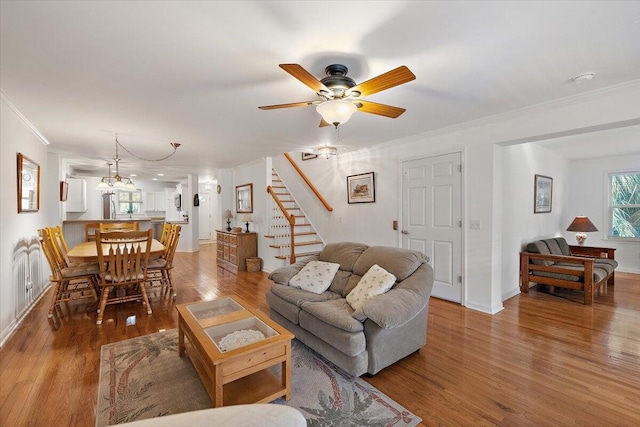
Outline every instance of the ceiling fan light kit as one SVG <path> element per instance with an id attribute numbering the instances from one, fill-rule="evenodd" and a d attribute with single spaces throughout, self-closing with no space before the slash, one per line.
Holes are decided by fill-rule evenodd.
<path id="1" fill-rule="evenodd" d="M 393 118 L 399 117 L 406 109 L 372 102 L 360 99 L 361 96 L 367 96 L 406 83 L 415 79 L 415 75 L 404 65 L 359 84 L 347 76 L 348 68 L 340 64 L 332 64 L 325 68 L 326 78 L 318 79 L 298 64 L 280 64 L 281 68 L 310 88 L 323 100 L 319 101 L 309 101 L 263 106 L 257 107 L 266 110 L 317 105 L 316 110 L 323 118 L 320 127 L 332 124 L 336 127 L 347 122 L 353 114 L 357 111 Z"/>
<path id="2" fill-rule="evenodd" d="M 357 110 L 356 105 L 351 102 L 339 99 L 337 100 L 333 100 L 327 101 L 317 106 L 316 110 L 322 117 L 324 121 L 337 127 L 338 125 L 346 123 Z"/>

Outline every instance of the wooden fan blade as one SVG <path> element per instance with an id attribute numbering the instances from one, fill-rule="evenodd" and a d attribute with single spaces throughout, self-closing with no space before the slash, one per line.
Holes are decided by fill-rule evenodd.
<path id="1" fill-rule="evenodd" d="M 319 126 L 320 127 L 324 127 L 332 125 L 323 119 L 325 118 L 322 118 L 320 123 Z"/>
<path id="2" fill-rule="evenodd" d="M 358 111 L 379 115 L 391 118 L 397 118 L 406 111 L 406 109 L 392 106 L 384 104 L 375 103 L 369 101 L 359 100 L 354 104 L 358 105 Z"/>
<path id="3" fill-rule="evenodd" d="M 310 73 L 301 66 L 297 64 L 280 64 L 279 66 L 284 70 L 303 83 L 312 89 L 317 93 L 323 91 L 328 93 L 332 93 L 323 83 Z"/>
<path id="4" fill-rule="evenodd" d="M 305 101 L 307 102 L 302 102 L 283 104 L 273 105 L 263 106 L 259 106 L 258 108 L 263 110 L 267 110 L 284 108 L 299 107 L 313 105 L 320 103 L 320 101 Z"/>
<path id="5" fill-rule="evenodd" d="M 400 67 L 366 81 L 348 90 L 347 93 L 351 93 L 355 91 L 360 92 L 360 96 L 367 96 L 414 80 L 417 77 L 405 66 L 400 66 Z"/>

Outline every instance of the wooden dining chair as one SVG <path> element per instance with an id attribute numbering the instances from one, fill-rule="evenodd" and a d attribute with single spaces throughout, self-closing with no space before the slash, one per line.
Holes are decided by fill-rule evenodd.
<path id="1" fill-rule="evenodd" d="M 111 222 L 109 223 L 100 223 L 100 232 L 113 232 L 134 231 L 138 231 L 138 222 Z"/>
<path id="2" fill-rule="evenodd" d="M 100 223 L 98 222 L 88 222 L 90 223 L 85 223 L 85 240 L 86 242 L 95 241 L 96 239 L 96 234 L 100 229 Z"/>
<path id="3" fill-rule="evenodd" d="M 159 240 L 161 244 L 167 246 L 167 244 L 171 230 L 172 230 L 172 224 L 165 222 L 163 225 L 162 233 Z"/>
<path id="4" fill-rule="evenodd" d="M 107 233 L 98 232 L 96 236 L 96 245 L 100 268 L 99 285 L 102 289 L 97 324 L 102 324 L 105 309 L 107 305 L 131 301 L 142 300 L 147 307 L 147 314 L 153 314 L 147 295 L 144 284 L 147 278 L 147 270 L 152 238 L 152 229 L 145 231 L 123 231 Z"/>
<path id="5" fill-rule="evenodd" d="M 182 226 L 173 224 L 169 228 L 168 238 L 165 244 L 165 253 L 159 258 L 150 260 L 148 268 L 148 277 L 146 284 L 152 287 L 168 287 L 174 299 L 178 295 L 173 284 L 171 271 L 173 267 L 173 260 L 177 248 Z"/>
<path id="6" fill-rule="evenodd" d="M 52 296 L 48 317 L 52 318 L 56 306 L 63 302 L 87 298 L 97 301 L 96 287 L 99 270 L 97 263 L 87 263 L 77 266 L 66 266 L 63 258 L 59 257 L 56 253 L 51 235 L 46 229 L 39 229 L 38 232 L 40 243 L 48 263 L 51 270 L 50 281 L 53 287 Z"/>

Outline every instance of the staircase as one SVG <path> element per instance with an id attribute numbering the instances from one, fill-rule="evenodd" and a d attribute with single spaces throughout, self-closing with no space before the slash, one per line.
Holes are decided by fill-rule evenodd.
<path id="1" fill-rule="evenodd" d="M 295 219 L 295 225 L 291 226 L 282 211 L 272 198 L 270 198 L 270 219 L 269 234 L 264 236 L 272 240 L 270 247 L 274 249 L 276 259 L 284 260 L 285 264 L 289 264 L 291 253 L 291 229 L 293 228 L 294 237 L 293 242 L 296 261 L 300 259 L 318 254 L 324 246 L 324 242 L 320 238 L 310 222 L 282 181 L 276 171 L 272 169 L 272 188 L 279 199 L 289 214 L 293 215 Z"/>

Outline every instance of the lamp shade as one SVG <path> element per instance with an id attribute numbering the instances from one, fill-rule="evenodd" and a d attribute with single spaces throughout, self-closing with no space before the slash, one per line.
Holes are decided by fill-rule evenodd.
<path id="1" fill-rule="evenodd" d="M 577 216 L 569 226 L 566 231 L 585 232 L 593 232 L 598 231 L 594 224 L 590 221 L 588 217 L 584 216 Z"/>
<path id="2" fill-rule="evenodd" d="M 100 190 L 110 190 L 111 187 L 109 185 L 104 179 L 102 179 L 95 189 Z"/>
<path id="3" fill-rule="evenodd" d="M 249 214 L 245 214 L 242 219 L 242 222 L 252 222 L 251 216 Z"/>
<path id="4" fill-rule="evenodd" d="M 324 120 L 328 123 L 336 125 L 346 123 L 357 110 L 356 105 L 351 102 L 343 100 L 330 100 L 320 104 L 316 107 L 316 111 L 321 115 Z"/>
<path id="5" fill-rule="evenodd" d="M 230 210 L 226 210 L 224 214 L 224 218 L 228 219 L 233 218 L 233 216 Z"/>

